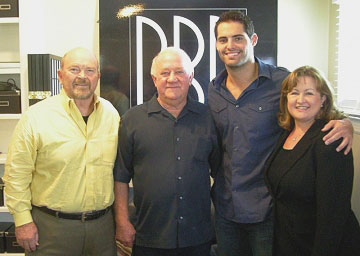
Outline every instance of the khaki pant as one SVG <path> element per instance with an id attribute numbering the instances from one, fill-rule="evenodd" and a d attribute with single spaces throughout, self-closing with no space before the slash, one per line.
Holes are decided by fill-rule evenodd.
<path id="1" fill-rule="evenodd" d="M 32 213 L 34 222 L 37 226 L 39 235 L 39 245 L 36 251 L 32 252 L 27 252 L 26 255 L 33 256 L 116 256 L 115 233 L 115 225 L 112 211 L 108 211 L 106 214 L 95 220 L 91 220 L 83 222 L 79 220 L 71 220 L 58 218 L 43 212 L 37 208 L 33 208 Z"/>

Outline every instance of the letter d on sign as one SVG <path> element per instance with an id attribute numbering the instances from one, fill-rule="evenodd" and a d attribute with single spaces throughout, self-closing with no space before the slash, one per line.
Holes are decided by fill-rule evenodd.
<path id="1" fill-rule="evenodd" d="M 143 31 L 142 27 L 144 23 L 148 25 L 154 29 L 156 31 L 160 38 L 161 44 L 161 50 L 167 47 L 167 40 L 164 32 L 158 24 L 150 19 L 142 16 L 136 16 L 136 55 L 137 77 L 137 105 L 142 104 L 143 102 Z"/>

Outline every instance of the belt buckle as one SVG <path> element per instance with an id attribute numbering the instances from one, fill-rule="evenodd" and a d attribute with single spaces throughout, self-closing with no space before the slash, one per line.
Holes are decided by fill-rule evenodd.
<path id="1" fill-rule="evenodd" d="M 86 218 L 86 212 L 83 212 L 81 215 L 81 221 L 84 222 L 85 222 Z"/>

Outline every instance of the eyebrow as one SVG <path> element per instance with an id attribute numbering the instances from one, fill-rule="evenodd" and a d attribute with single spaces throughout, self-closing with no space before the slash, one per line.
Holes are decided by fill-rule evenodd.
<path id="1" fill-rule="evenodd" d="M 240 36 L 243 37 L 245 36 L 242 34 L 235 34 L 237 35 L 232 35 L 231 38 L 238 37 Z M 223 38 L 229 38 L 226 36 L 218 36 L 218 39 Z"/>
<path id="2" fill-rule="evenodd" d="M 316 89 L 312 88 L 306 88 L 305 91 L 312 90 L 312 91 L 316 91 Z M 295 86 L 292 90 L 291 88 L 291 91 L 295 91 L 293 90 L 299 91 L 299 88 L 298 90 Z"/>

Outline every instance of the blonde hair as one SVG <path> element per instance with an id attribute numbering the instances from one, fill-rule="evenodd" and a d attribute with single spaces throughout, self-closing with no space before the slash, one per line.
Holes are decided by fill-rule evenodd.
<path id="1" fill-rule="evenodd" d="M 278 122 L 281 127 L 287 130 L 291 130 L 294 126 L 294 121 L 293 117 L 289 114 L 287 106 L 287 96 L 293 89 L 297 85 L 299 77 L 304 77 L 306 76 L 315 79 L 316 89 L 319 92 L 321 97 L 324 96 L 326 98 L 316 118 L 317 119 L 321 119 L 327 121 L 337 119 L 342 119 L 346 117 L 344 113 L 336 109 L 333 99 L 332 93 L 330 88 L 329 83 L 320 71 L 310 66 L 302 66 L 290 73 L 282 83 L 281 93 L 280 100 L 280 111 L 278 114 Z"/>

